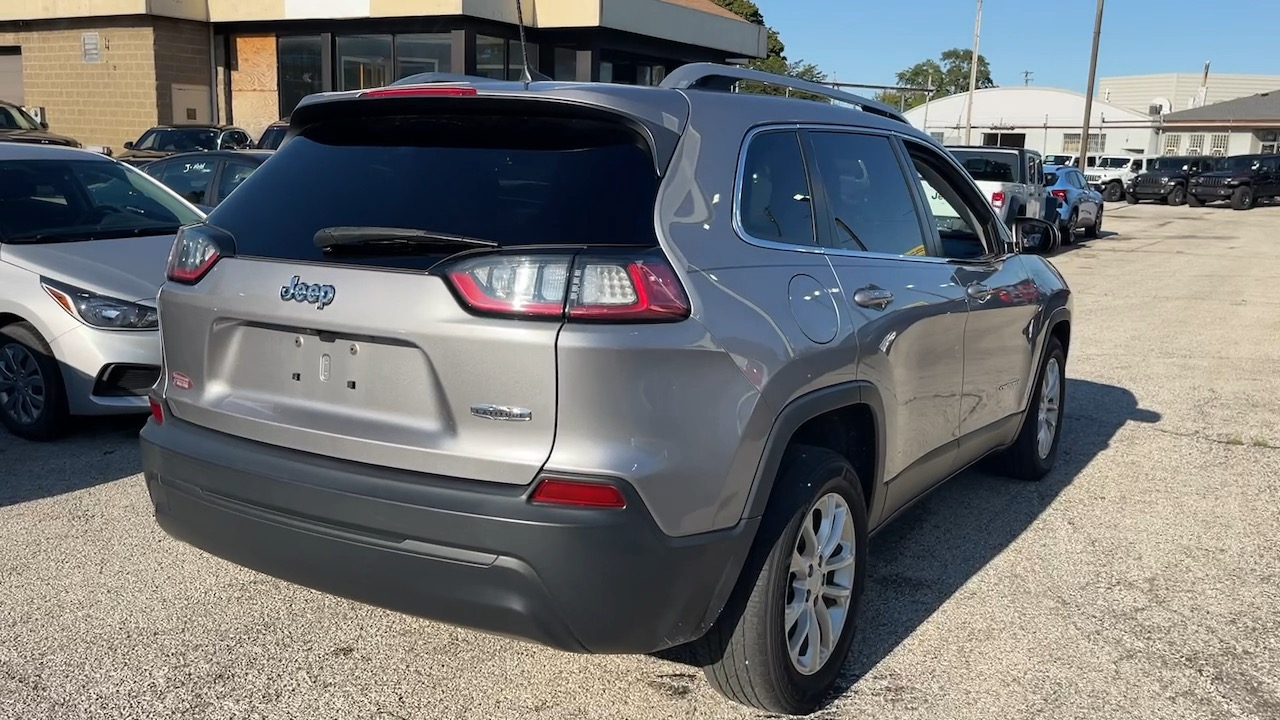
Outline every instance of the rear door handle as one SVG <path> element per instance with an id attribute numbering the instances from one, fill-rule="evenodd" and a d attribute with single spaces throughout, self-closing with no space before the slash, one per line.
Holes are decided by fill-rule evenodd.
<path id="1" fill-rule="evenodd" d="M 893 294 L 888 290 L 880 288 L 862 288 L 855 292 L 853 298 L 854 302 L 858 305 L 867 308 L 882 310 L 895 300 Z"/>
<path id="2" fill-rule="evenodd" d="M 981 302 L 986 300 L 992 295 L 992 290 L 987 286 L 981 283 L 972 283 L 966 287 L 966 292 L 968 296 Z"/>

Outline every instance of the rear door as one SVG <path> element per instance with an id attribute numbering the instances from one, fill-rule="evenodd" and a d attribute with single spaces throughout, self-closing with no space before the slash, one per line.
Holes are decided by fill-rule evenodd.
<path id="1" fill-rule="evenodd" d="M 858 335 L 858 347 L 864 348 L 857 375 L 877 386 L 884 402 L 885 426 L 884 480 L 890 482 L 885 513 L 891 513 L 949 475 L 954 463 L 960 418 L 966 300 L 947 263 L 927 257 L 924 212 L 915 202 L 896 138 L 857 131 L 808 131 L 816 193 L 820 192 L 828 254 Z"/>
<path id="2" fill-rule="evenodd" d="M 903 141 L 920 179 L 920 191 L 927 197 L 939 197 L 928 203 L 935 231 L 928 240 L 929 254 L 948 268 L 950 282 L 967 302 L 968 313 L 964 332 L 957 464 L 964 465 L 1010 439 L 1023 404 L 1033 357 L 1032 346 L 1025 333 L 1035 315 L 1034 287 L 1019 256 L 1007 252 L 1006 238 L 998 220 L 981 201 L 965 178 L 940 154 L 923 143 L 910 139 Z"/>
<path id="3" fill-rule="evenodd" d="M 659 178 L 647 139 L 620 121 L 547 103 L 434 98 L 395 101 L 351 100 L 315 109 L 305 128 L 243 182 L 192 234 L 234 251 L 194 284 L 166 283 L 160 300 L 168 382 L 165 393 L 174 417 L 232 435 L 357 462 L 501 483 L 528 484 L 549 455 L 557 420 L 556 344 L 568 285 L 568 262 L 583 247 L 657 247 L 653 216 Z M 315 240 L 322 230 L 341 227 L 410 229 L 495 245 L 471 248 L 458 239 L 451 245 L 364 245 L 321 249 Z M 603 297 L 613 286 L 603 277 L 592 290 Z"/>

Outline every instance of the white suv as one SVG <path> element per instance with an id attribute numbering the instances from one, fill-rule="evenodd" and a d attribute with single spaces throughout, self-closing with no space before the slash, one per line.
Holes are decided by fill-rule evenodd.
<path id="1" fill-rule="evenodd" d="M 1149 159 L 1144 156 L 1120 155 L 1108 155 L 1100 158 L 1096 166 L 1090 167 L 1085 174 L 1086 180 L 1091 187 L 1102 193 L 1106 202 L 1116 202 L 1124 199 L 1124 189 L 1130 181 L 1145 170 Z"/>

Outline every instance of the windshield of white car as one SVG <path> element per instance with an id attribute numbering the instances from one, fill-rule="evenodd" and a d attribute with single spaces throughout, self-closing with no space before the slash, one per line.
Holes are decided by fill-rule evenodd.
<path id="1" fill-rule="evenodd" d="M 1123 169 L 1129 166 L 1133 159 L 1124 157 L 1106 157 L 1101 159 L 1097 167 L 1101 169 Z"/>
<path id="2" fill-rule="evenodd" d="M 103 160 L 2 160 L 0 164 L 0 242 L 15 243 L 67 242 L 172 233 L 178 226 L 200 222 L 203 216 L 144 174 L 121 163 Z"/>

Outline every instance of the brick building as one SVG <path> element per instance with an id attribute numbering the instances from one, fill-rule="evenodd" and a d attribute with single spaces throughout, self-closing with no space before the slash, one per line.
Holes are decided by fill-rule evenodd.
<path id="1" fill-rule="evenodd" d="M 119 148 L 152 124 L 193 121 L 234 123 L 256 134 L 311 92 L 379 86 L 417 72 L 432 71 L 515 78 L 521 68 L 515 0 L 4 0 L 0 2 L 0 98 L 42 112 L 52 129 L 88 144 Z M 523 0 L 531 64 L 550 78 L 655 84 L 681 63 L 763 57 L 767 44 L 765 29 L 741 20 L 709 0 Z"/>

